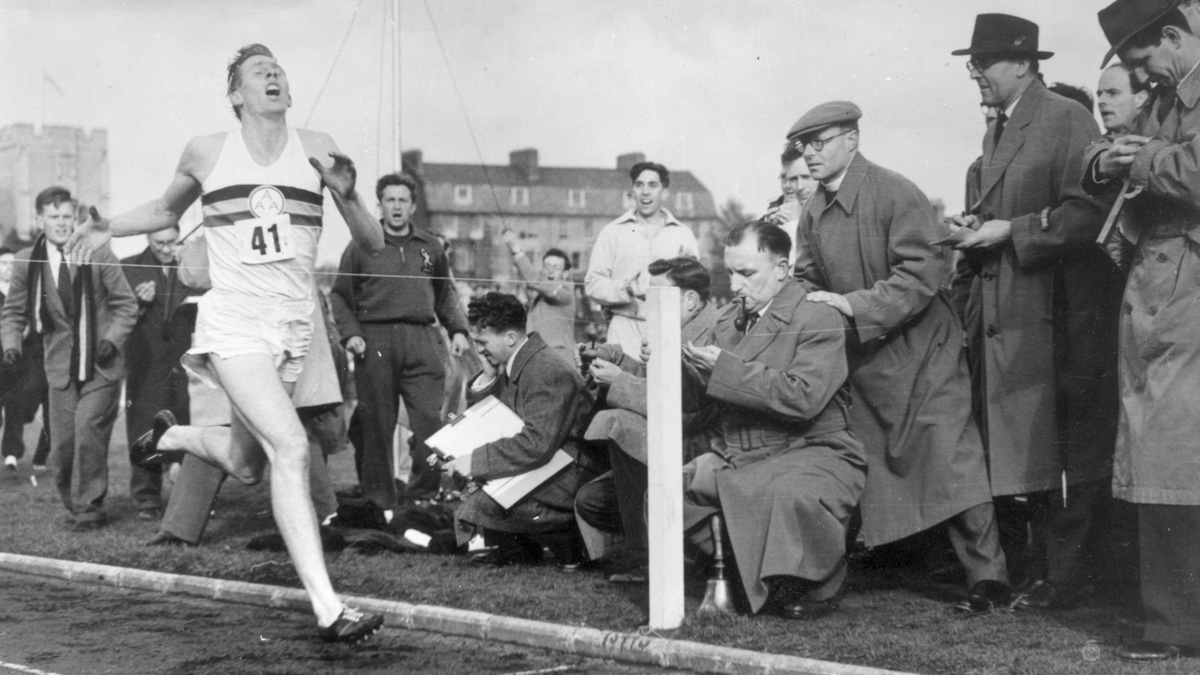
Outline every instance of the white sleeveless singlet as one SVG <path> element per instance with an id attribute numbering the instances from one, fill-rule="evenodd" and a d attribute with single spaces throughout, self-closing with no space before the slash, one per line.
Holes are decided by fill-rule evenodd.
<path id="1" fill-rule="evenodd" d="M 289 126 L 287 143 L 280 157 L 270 166 L 261 166 L 252 159 L 239 130 L 228 133 L 213 171 L 203 182 L 202 208 L 213 289 L 222 295 L 234 294 L 274 300 L 310 300 L 313 292 L 313 271 L 323 220 L 322 180 L 309 163 L 297 131 Z"/>

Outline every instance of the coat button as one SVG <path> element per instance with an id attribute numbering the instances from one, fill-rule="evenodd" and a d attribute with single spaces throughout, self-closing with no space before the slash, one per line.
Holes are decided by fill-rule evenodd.
<path id="1" fill-rule="evenodd" d="M 1158 311 L 1156 306 L 1150 306 L 1147 311 L 1150 316 L 1154 316 L 1156 315 Z"/>
<path id="2" fill-rule="evenodd" d="M 1124 312 L 1126 315 L 1130 315 L 1132 312 L 1132 306 L 1127 301 L 1123 306 Z"/>
<path id="3" fill-rule="evenodd" d="M 986 337 L 995 337 L 998 333 L 995 327 L 989 326 L 986 331 Z"/>
<path id="4" fill-rule="evenodd" d="M 1157 253 L 1157 261 L 1161 263 L 1167 262 L 1168 256 L 1162 252 Z"/>

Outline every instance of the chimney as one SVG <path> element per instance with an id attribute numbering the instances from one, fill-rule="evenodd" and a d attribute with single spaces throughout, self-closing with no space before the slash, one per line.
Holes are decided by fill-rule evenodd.
<path id="1" fill-rule="evenodd" d="M 630 171 L 635 164 L 645 161 L 645 153 L 637 152 L 619 155 L 617 159 L 617 169 L 626 173 Z"/>
<path id="2" fill-rule="evenodd" d="M 423 151 L 419 149 L 414 149 L 402 152 L 402 172 L 409 174 L 416 178 L 419 182 L 424 183 Z"/>
<path id="3" fill-rule="evenodd" d="M 510 152 L 510 165 L 523 173 L 528 181 L 535 182 L 540 179 L 540 175 L 538 163 L 538 151 L 534 148 L 528 148 Z"/>

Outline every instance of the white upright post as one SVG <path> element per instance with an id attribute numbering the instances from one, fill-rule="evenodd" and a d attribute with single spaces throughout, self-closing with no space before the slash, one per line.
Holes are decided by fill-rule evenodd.
<path id="1" fill-rule="evenodd" d="M 674 629 L 680 627 L 684 616 L 684 590 L 682 465 L 681 344 L 680 289 L 670 286 L 653 286 L 647 289 L 648 314 L 647 329 L 651 355 L 647 368 L 648 388 L 648 493 L 649 577 L 649 627 L 656 629 Z"/>

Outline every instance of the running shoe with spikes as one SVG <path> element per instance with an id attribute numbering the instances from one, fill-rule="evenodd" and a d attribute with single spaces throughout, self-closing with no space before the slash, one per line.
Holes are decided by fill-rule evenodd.
<path id="1" fill-rule="evenodd" d="M 379 631 L 385 621 L 381 614 L 366 614 L 359 610 L 347 606 L 343 608 L 337 619 L 329 626 L 321 628 L 320 635 L 324 641 L 333 642 L 355 643 L 365 640 Z"/>
<path id="2" fill-rule="evenodd" d="M 176 425 L 176 419 L 170 410 L 161 410 L 155 415 L 151 429 L 138 438 L 129 448 L 130 461 L 132 465 L 143 467 L 175 461 L 182 461 L 185 452 L 177 450 L 159 450 L 157 446 L 162 437 L 169 428 Z"/>

